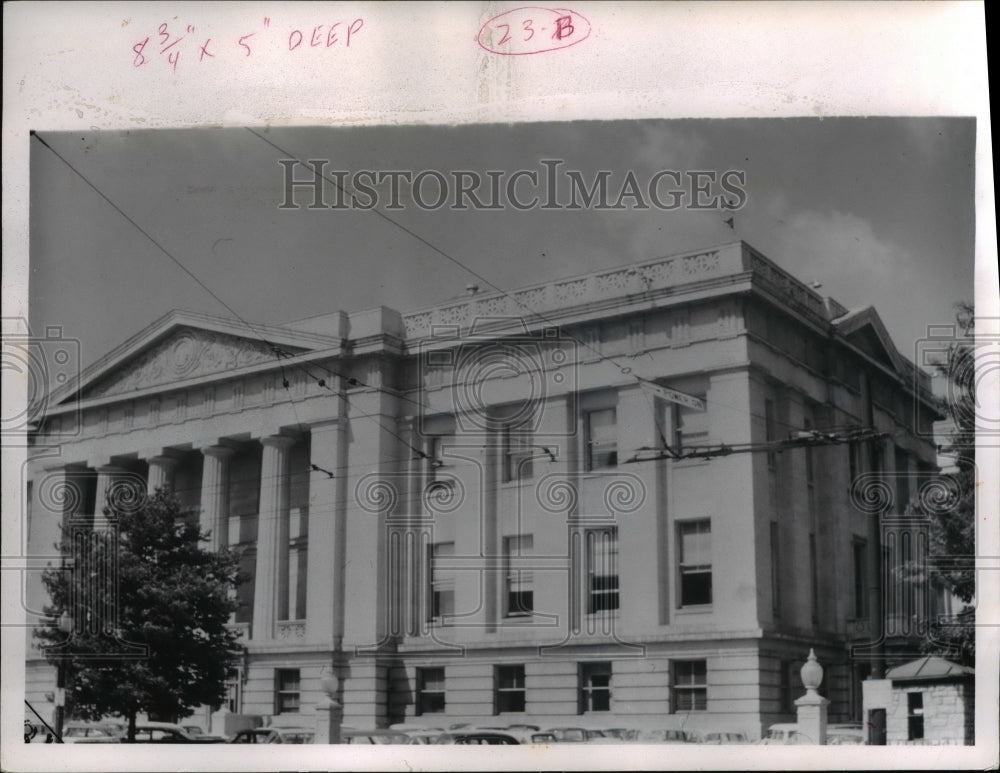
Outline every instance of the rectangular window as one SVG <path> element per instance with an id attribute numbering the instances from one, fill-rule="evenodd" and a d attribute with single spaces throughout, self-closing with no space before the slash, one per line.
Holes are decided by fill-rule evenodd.
<path id="1" fill-rule="evenodd" d="M 910 498 L 909 457 L 905 450 L 896 449 L 894 455 L 895 459 L 896 477 L 896 493 L 895 512 L 899 514 L 905 513 L 910 502 Z"/>
<path id="2" fill-rule="evenodd" d="M 780 663 L 780 711 L 783 713 L 793 713 L 795 709 L 793 701 L 792 661 L 782 660 Z"/>
<path id="3" fill-rule="evenodd" d="M 617 610 L 619 606 L 618 548 L 616 528 L 590 529 L 586 533 L 588 595 L 587 612 L 592 614 L 599 612 Z"/>
<path id="4" fill-rule="evenodd" d="M 519 558 L 530 553 L 533 547 L 533 535 L 522 535 L 504 538 L 505 577 L 506 581 L 505 615 L 509 617 L 531 615 L 533 608 L 533 570 L 517 568 Z"/>
<path id="5" fill-rule="evenodd" d="M 819 619 L 819 583 L 818 560 L 816 537 L 814 533 L 810 533 L 809 538 L 810 574 L 811 606 L 811 617 L 813 624 L 818 623 Z"/>
<path id="6" fill-rule="evenodd" d="M 780 552 L 780 538 L 779 525 L 777 521 L 771 521 L 770 526 L 770 551 L 771 575 L 770 579 L 772 603 L 772 611 L 775 616 L 780 615 L 781 601 L 780 593 L 781 587 Z"/>
<path id="7" fill-rule="evenodd" d="M 241 688 L 242 684 L 241 673 L 239 669 L 228 669 L 225 683 L 226 691 L 226 701 L 225 706 L 230 713 L 241 713 L 242 709 Z"/>
<path id="8" fill-rule="evenodd" d="M 709 519 L 678 523 L 680 607 L 712 604 L 712 576 L 710 523 Z"/>
<path id="9" fill-rule="evenodd" d="M 275 714 L 298 713 L 300 709 L 300 674 L 299 669 L 277 669 L 275 673 L 276 690 L 275 699 Z"/>
<path id="10" fill-rule="evenodd" d="M 676 403 L 671 405 L 671 410 L 674 429 L 674 445 L 677 450 L 706 444 L 709 436 L 708 410 L 688 407 Z M 705 403 L 705 394 L 694 395 Z"/>
<path id="11" fill-rule="evenodd" d="M 416 674 L 417 690 L 416 711 L 417 715 L 436 713 L 441 713 L 445 711 L 445 669 L 441 666 L 431 668 L 418 668 Z"/>
<path id="12" fill-rule="evenodd" d="M 867 586 L 867 548 L 864 540 L 855 539 L 853 543 L 853 569 L 854 591 L 854 618 L 860 619 L 865 617 L 867 606 L 866 602 Z"/>
<path id="13" fill-rule="evenodd" d="M 703 660 L 693 660 L 689 661 L 672 661 L 672 668 L 673 673 L 672 708 L 673 713 L 696 711 L 705 711 L 707 707 L 707 662 Z"/>
<path id="14" fill-rule="evenodd" d="M 923 692 L 911 692 L 907 694 L 907 700 L 908 740 L 918 740 L 924 738 L 924 727 L 923 696 Z"/>
<path id="15" fill-rule="evenodd" d="M 243 542 L 233 546 L 239 557 L 240 572 L 246 579 L 240 583 L 236 590 L 236 597 L 239 605 L 234 617 L 234 623 L 251 624 L 255 592 L 256 544 Z"/>
<path id="16" fill-rule="evenodd" d="M 443 438 L 440 436 L 428 436 L 425 441 L 426 467 L 426 486 L 434 483 L 437 478 L 437 469 L 443 465 L 442 452 L 443 454 Z"/>
<path id="17" fill-rule="evenodd" d="M 586 467 L 587 471 L 614 467 L 618 464 L 617 443 L 616 408 L 589 411 L 585 415 Z"/>
<path id="18" fill-rule="evenodd" d="M 579 693 L 580 713 L 609 711 L 611 707 L 611 690 L 612 664 L 608 662 L 592 662 L 579 664 Z"/>
<path id="19" fill-rule="evenodd" d="M 495 673 L 495 713 L 524 712 L 526 703 L 525 669 L 523 665 L 496 666 Z"/>
<path id="20" fill-rule="evenodd" d="M 433 544 L 430 548 L 430 569 L 428 574 L 431 580 L 430 595 L 430 619 L 439 621 L 448 616 L 454 615 L 454 575 L 442 566 L 442 559 L 455 555 L 455 542 L 441 542 Z"/>
<path id="21" fill-rule="evenodd" d="M 772 399 L 765 399 L 765 441 L 769 444 L 775 442 L 777 433 L 776 429 L 774 405 Z M 776 467 L 776 461 L 777 455 L 775 451 L 767 451 L 766 456 L 768 469 L 773 471 Z"/>
<path id="22" fill-rule="evenodd" d="M 810 490 L 814 487 L 815 483 L 814 455 L 812 446 L 806 446 L 805 451 L 805 467 L 807 484 Z M 804 423 L 805 430 L 812 431 L 812 422 L 807 418 Z"/>
<path id="23" fill-rule="evenodd" d="M 532 477 L 532 455 L 531 435 L 528 428 L 507 423 L 502 427 L 502 448 L 503 458 L 502 481 L 506 483 Z"/>

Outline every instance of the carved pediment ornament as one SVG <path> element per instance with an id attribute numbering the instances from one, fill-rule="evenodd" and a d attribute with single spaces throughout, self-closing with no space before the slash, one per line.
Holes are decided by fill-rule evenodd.
<path id="1" fill-rule="evenodd" d="M 169 385 L 182 380 L 241 368 L 276 359 L 268 344 L 222 333 L 187 328 L 180 330 L 128 361 L 116 372 L 109 375 L 85 391 L 84 398 L 112 396 L 159 385 Z"/>

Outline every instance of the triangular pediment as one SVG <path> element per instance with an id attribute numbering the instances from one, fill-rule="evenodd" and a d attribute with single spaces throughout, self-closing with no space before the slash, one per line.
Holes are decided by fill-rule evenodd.
<path id="1" fill-rule="evenodd" d="M 183 380 L 215 374 L 275 360 L 276 356 L 271 346 L 266 343 L 223 333 L 183 326 L 140 352 L 80 394 L 83 399 L 106 397 L 130 393 L 145 388 L 171 385 Z M 300 353 L 301 349 L 289 353 Z"/>
<path id="2" fill-rule="evenodd" d="M 894 370 L 900 370 L 900 355 L 873 306 L 850 312 L 833 323 L 845 339 L 874 360 Z"/>
<path id="3" fill-rule="evenodd" d="M 50 404 L 57 405 L 73 398 L 81 400 L 112 398 L 149 389 L 167 388 L 199 378 L 216 376 L 279 361 L 278 348 L 283 358 L 320 350 L 336 353 L 344 341 L 329 336 L 266 325 L 253 325 L 240 321 L 187 312 L 175 311 L 164 316 L 86 369 L 76 383 L 67 385 L 53 394 Z"/>

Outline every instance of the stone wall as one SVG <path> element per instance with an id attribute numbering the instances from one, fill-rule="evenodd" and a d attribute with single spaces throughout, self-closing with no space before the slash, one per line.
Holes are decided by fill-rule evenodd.
<path id="1" fill-rule="evenodd" d="M 890 745 L 906 744 L 925 745 L 974 744 L 974 685 L 970 683 L 925 683 L 895 684 L 892 694 L 892 699 L 887 715 L 887 740 Z M 911 739 L 908 726 L 909 708 L 909 697 L 910 693 L 923 693 L 923 739 Z"/>

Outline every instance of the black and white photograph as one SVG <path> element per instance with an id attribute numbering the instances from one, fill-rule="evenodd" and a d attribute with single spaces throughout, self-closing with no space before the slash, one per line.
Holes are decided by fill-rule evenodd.
<path id="1" fill-rule="evenodd" d="M 1000 310 L 981 4 L 582 3 L 573 9 L 490 4 L 100 4 L 7 6 L 4 25 L 33 33 L 5 40 L 5 169 L 3 360 L 3 767 L 28 770 L 330 769 L 983 768 L 997 765 L 997 366 Z M 969 89 L 941 96 L 939 79 L 965 73 Z M 833 77 L 829 60 L 851 50 L 857 58 Z M 292 750 L 245 750 L 240 744 L 296 744 Z"/>

